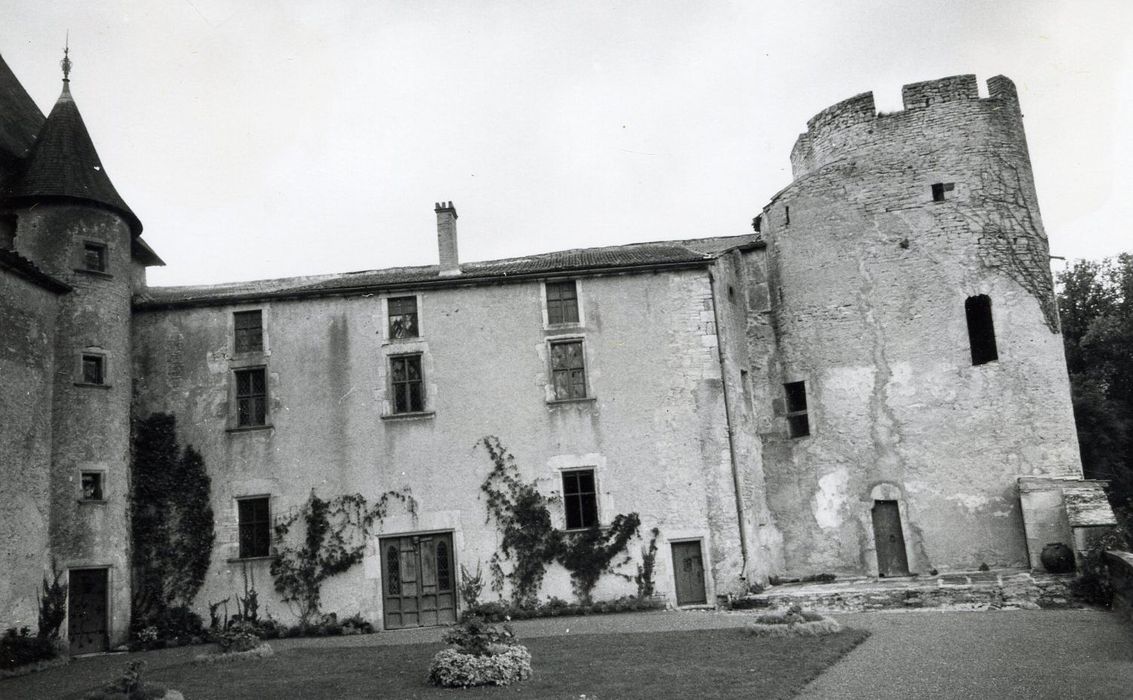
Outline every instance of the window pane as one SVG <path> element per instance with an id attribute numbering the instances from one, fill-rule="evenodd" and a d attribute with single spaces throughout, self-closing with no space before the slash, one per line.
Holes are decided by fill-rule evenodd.
<path id="1" fill-rule="evenodd" d="M 84 248 L 84 268 L 88 270 L 97 271 L 105 271 L 106 267 L 105 260 L 105 247 L 98 244 L 86 244 Z"/>
<path id="2" fill-rule="evenodd" d="M 104 384 L 103 369 L 103 358 L 99 356 L 85 355 L 82 358 L 83 378 L 83 382 L 90 384 Z"/>
<path id="3" fill-rule="evenodd" d="M 578 316 L 576 282 L 572 280 L 565 282 L 549 282 L 545 284 L 547 302 L 548 322 L 552 324 L 565 323 L 578 323 Z"/>
<path id="4" fill-rule="evenodd" d="M 387 558 L 387 591 L 389 595 L 397 595 L 401 593 L 401 588 L 399 558 L 399 553 L 396 546 L 390 545 L 387 550 L 386 554 Z"/>
<path id="5" fill-rule="evenodd" d="M 389 334 L 391 338 L 404 338 L 417 337 L 419 334 L 417 320 L 417 301 L 415 296 L 391 298 L 388 300 Z"/>
<path id="6" fill-rule="evenodd" d="M 270 524 L 269 499 L 265 497 L 244 499 L 238 500 L 239 536 L 239 554 L 241 558 L 268 556 L 270 552 L 270 543 L 271 533 Z"/>
<path id="7" fill-rule="evenodd" d="M 235 352 L 242 352 L 259 351 L 263 349 L 262 336 L 262 312 L 258 310 L 234 313 L 235 341 Z"/>

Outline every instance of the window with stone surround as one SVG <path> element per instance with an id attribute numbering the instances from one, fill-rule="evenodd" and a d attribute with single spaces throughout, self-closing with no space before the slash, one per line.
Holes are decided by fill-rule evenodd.
<path id="1" fill-rule="evenodd" d="M 237 498 L 238 518 L 239 558 L 244 559 L 270 556 L 271 527 L 270 516 L 270 498 L 266 496 Z"/>
<path id="2" fill-rule="evenodd" d="M 81 384 L 96 385 L 105 385 L 106 381 L 105 364 L 105 356 L 100 354 L 88 353 L 83 353 L 81 360 L 82 371 L 81 380 Z"/>
<path id="3" fill-rule="evenodd" d="M 550 359 L 554 400 L 561 401 L 587 398 L 586 374 L 583 343 L 581 338 L 550 343 Z"/>
<path id="4" fill-rule="evenodd" d="M 574 279 L 567 281 L 545 282 L 547 313 L 547 322 L 551 325 L 574 324 L 579 323 L 579 317 L 577 283 Z"/>
<path id="5" fill-rule="evenodd" d="M 108 268 L 107 259 L 107 249 L 106 245 L 98 242 L 86 241 L 83 248 L 82 269 L 88 271 L 106 273 Z"/>
<path id="6" fill-rule="evenodd" d="M 786 414 L 788 433 L 791 438 L 798 438 L 810 435 L 806 390 L 804 381 L 784 383 Z"/>
<path id="7" fill-rule="evenodd" d="M 967 299 L 965 303 L 965 309 L 972 365 L 976 366 L 989 363 L 998 360 L 998 354 L 993 321 L 991 299 L 986 295 L 977 295 Z"/>
<path id="8" fill-rule="evenodd" d="M 99 471 L 81 471 L 81 479 L 82 501 L 101 501 L 105 500 L 103 486 L 103 472 Z"/>
<path id="9" fill-rule="evenodd" d="M 596 483 L 594 469 L 578 469 L 562 472 L 563 488 L 563 498 L 565 514 L 565 526 L 568 530 L 589 528 L 599 525 Z"/>
<path id="10" fill-rule="evenodd" d="M 419 413 L 425 411 L 425 391 L 420 354 L 393 356 L 389 358 L 390 368 L 391 405 L 393 414 Z"/>
<path id="11" fill-rule="evenodd" d="M 387 312 L 389 324 L 388 328 L 389 336 L 391 340 L 419 337 L 418 312 L 416 296 L 406 296 L 404 297 L 392 297 L 387 300 Z"/>
<path id="12" fill-rule="evenodd" d="M 266 368 L 262 367 L 235 370 L 236 428 L 265 426 L 267 422 L 267 399 Z"/>
<path id="13" fill-rule="evenodd" d="M 262 314 L 261 310 L 233 312 L 234 326 L 234 344 L 236 353 L 263 352 L 263 335 Z"/>
<path id="14" fill-rule="evenodd" d="M 932 198 L 934 202 L 941 202 L 946 200 L 946 193 L 952 192 L 955 186 L 954 183 L 936 183 L 931 185 Z"/>

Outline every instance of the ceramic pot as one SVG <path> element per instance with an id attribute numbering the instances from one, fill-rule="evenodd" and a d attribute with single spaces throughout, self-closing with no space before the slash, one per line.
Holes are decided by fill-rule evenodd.
<path id="1" fill-rule="evenodd" d="M 1047 572 L 1054 573 L 1068 573 L 1074 571 L 1075 565 L 1075 560 L 1073 552 L 1068 546 L 1062 543 L 1049 543 L 1041 550 L 1040 559 Z"/>

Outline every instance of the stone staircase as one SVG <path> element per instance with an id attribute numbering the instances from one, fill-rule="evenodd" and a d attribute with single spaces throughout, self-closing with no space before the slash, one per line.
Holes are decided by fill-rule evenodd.
<path id="1" fill-rule="evenodd" d="M 819 612 L 857 612 L 877 610 L 900 610 L 923 609 L 966 610 L 1063 608 L 1082 607 L 1070 594 L 1069 585 L 1075 574 L 1053 574 L 1017 569 L 998 569 L 988 571 L 954 572 L 932 576 L 915 576 L 895 578 L 846 578 L 827 583 L 798 583 L 773 586 L 759 593 L 732 599 L 729 606 L 735 610 L 759 608 L 784 609 L 794 605 Z"/>

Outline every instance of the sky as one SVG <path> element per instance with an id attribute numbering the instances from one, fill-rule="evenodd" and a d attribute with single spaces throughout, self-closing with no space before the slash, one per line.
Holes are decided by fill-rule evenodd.
<path id="1" fill-rule="evenodd" d="M 859 92 L 873 91 L 879 111 L 899 110 L 902 84 L 975 72 L 986 95 L 986 78 L 1004 73 L 1018 85 L 1042 213 L 1054 256 L 1095 259 L 1133 250 L 1133 135 L 1133 1 L 971 0 L 779 2 L 561 1 L 469 2 L 141 0 L 0 0 L 0 53 L 46 114 L 59 94 L 62 49 L 69 33 L 72 91 L 113 184 L 145 225 L 144 237 L 168 265 L 150 270 L 150 285 L 203 284 L 436 263 L 435 201 L 452 201 L 457 208 L 460 259 L 483 260 L 580 247 L 748 233 L 752 217 L 790 180 L 789 150 L 811 115 Z"/>

